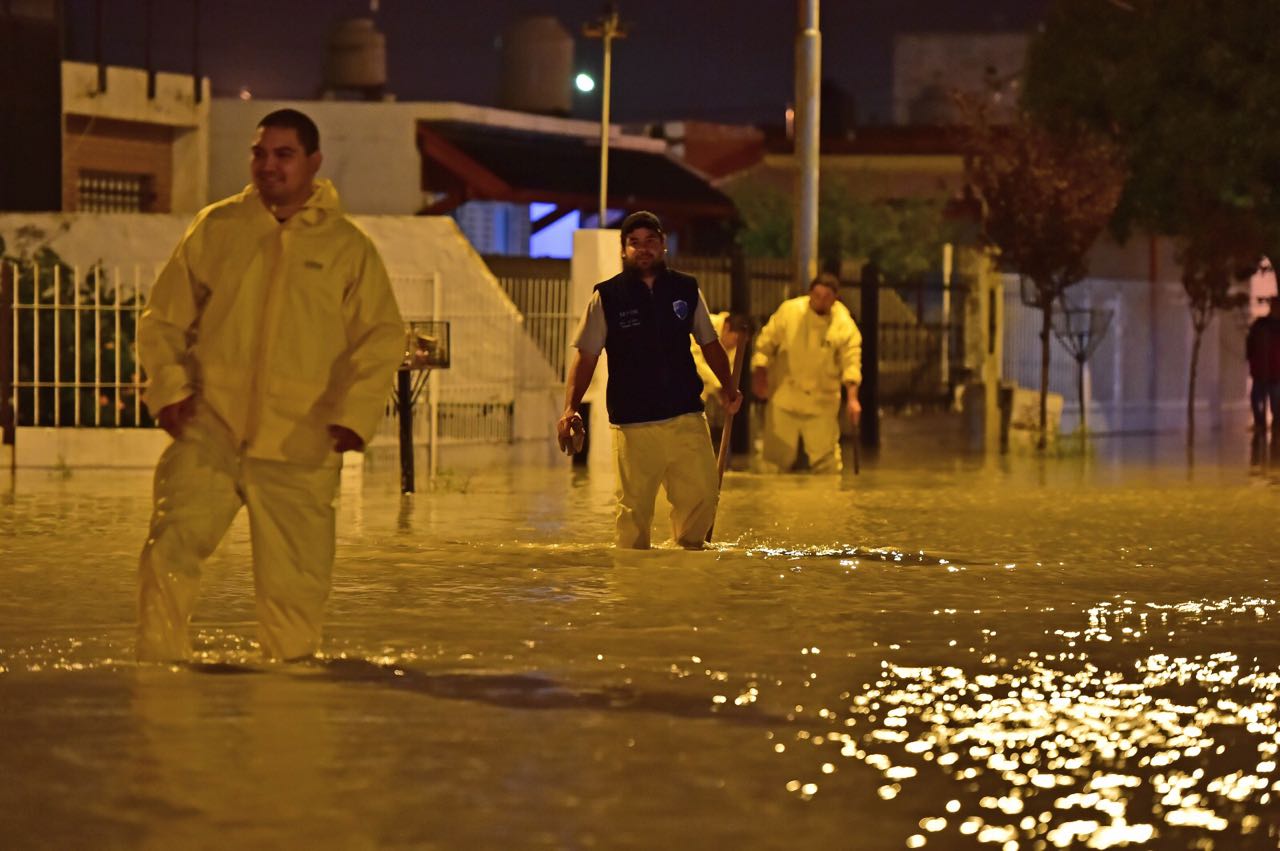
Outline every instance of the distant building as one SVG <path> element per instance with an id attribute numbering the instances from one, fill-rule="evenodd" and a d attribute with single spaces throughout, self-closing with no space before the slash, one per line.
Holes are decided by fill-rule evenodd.
<path id="1" fill-rule="evenodd" d="M 58 0 L 27 0 L 0 6 L 0 209 L 33 211 L 162 212 L 198 210 L 207 198 L 209 81 L 192 76 L 101 64 L 63 61 L 64 11 Z"/>
<path id="2" fill-rule="evenodd" d="M 634 133 L 664 140 L 670 154 L 713 181 L 741 171 L 759 162 L 767 150 L 766 133 L 756 126 L 694 121 L 668 121 L 635 128 Z"/>
<path id="3" fill-rule="evenodd" d="M 209 129 L 209 81 L 201 78 L 199 98 L 193 76 L 169 73 L 148 74 L 145 70 L 110 66 L 103 68 L 87 63 L 62 62 L 63 151 L 62 156 L 62 209 L 66 211 L 109 212 L 197 212 L 208 198 Z"/>

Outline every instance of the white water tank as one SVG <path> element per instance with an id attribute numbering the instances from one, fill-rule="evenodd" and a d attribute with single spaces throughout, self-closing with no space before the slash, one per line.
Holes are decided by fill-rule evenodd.
<path id="1" fill-rule="evenodd" d="M 367 93 L 377 92 L 385 87 L 387 78 L 385 36 L 377 29 L 374 21 L 369 18 L 353 18 L 339 22 L 330 35 L 326 49 L 324 68 L 324 87 L 326 91 L 361 90 Z"/>
<path id="2" fill-rule="evenodd" d="M 571 109 L 574 42 L 570 33 L 554 15 L 527 15 L 519 18 L 505 28 L 501 42 L 501 67 L 499 107 L 542 114 L 567 115 Z"/>

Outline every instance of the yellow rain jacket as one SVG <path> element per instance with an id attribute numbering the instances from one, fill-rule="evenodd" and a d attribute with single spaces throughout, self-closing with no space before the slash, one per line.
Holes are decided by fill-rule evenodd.
<path id="1" fill-rule="evenodd" d="M 701 346 L 695 341 L 691 341 L 691 350 L 698 373 L 703 382 L 703 389 L 702 396 L 704 403 L 719 405 L 719 393 L 721 389 L 720 381 L 706 361 Z M 722 334 L 724 325 L 730 315 L 727 310 L 708 316 L 718 337 Z M 731 368 L 735 355 L 736 347 L 724 347 Z"/>
<path id="2" fill-rule="evenodd" d="M 842 383 L 861 383 L 861 335 L 847 308 L 837 301 L 826 316 L 820 316 L 809 307 L 809 295 L 783 301 L 756 338 L 751 367 L 769 369 L 770 403 L 783 410 L 808 416 L 837 414 L 838 408 Z"/>
<path id="3" fill-rule="evenodd" d="M 331 424 L 346 426 L 368 442 L 380 420 L 389 389 L 389 377 L 404 355 L 405 332 L 384 265 L 368 237 L 344 215 L 335 189 L 329 180 L 320 180 L 304 208 L 280 224 L 251 187 L 200 212 L 156 281 L 138 328 L 139 357 L 150 379 L 144 399 L 152 413 L 194 394 L 227 426 L 241 452 L 248 457 L 315 465 L 340 463 L 326 428 Z"/>

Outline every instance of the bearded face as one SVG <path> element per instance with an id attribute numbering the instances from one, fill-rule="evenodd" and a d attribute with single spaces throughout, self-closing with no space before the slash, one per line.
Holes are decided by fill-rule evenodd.
<path id="1" fill-rule="evenodd" d="M 662 234 L 648 228 L 639 227 L 629 233 L 624 243 L 622 259 L 624 270 L 645 277 L 655 275 L 665 267 L 665 240 Z"/>

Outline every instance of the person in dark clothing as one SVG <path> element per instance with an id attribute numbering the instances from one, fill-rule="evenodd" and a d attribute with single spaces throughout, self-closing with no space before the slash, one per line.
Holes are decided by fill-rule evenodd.
<path id="1" fill-rule="evenodd" d="M 1280 296 L 1273 296 L 1268 299 L 1270 307 L 1268 314 L 1255 320 L 1249 328 L 1246 340 L 1246 356 L 1248 360 L 1251 380 L 1250 398 L 1256 436 L 1265 434 L 1267 425 L 1267 409 L 1269 404 L 1273 430 L 1280 421 Z"/>
<path id="2" fill-rule="evenodd" d="M 556 427 L 561 448 L 569 452 L 583 424 L 578 409 L 603 350 L 609 352 L 606 404 L 613 431 L 617 479 L 616 545 L 631 548 L 648 548 L 658 487 L 664 485 L 673 508 L 671 518 L 675 542 L 687 548 L 701 548 L 714 519 L 719 487 L 716 463 L 703 410 L 702 385 L 691 351 L 690 334 L 700 346 L 704 358 L 722 384 L 721 401 L 727 411 L 737 412 L 742 396 L 732 385 L 730 365 L 695 279 L 667 267 L 664 232 L 656 215 L 641 211 L 626 217 L 621 228 L 623 272 L 596 286 L 574 338 L 575 353 L 568 371 L 565 410 Z"/>

